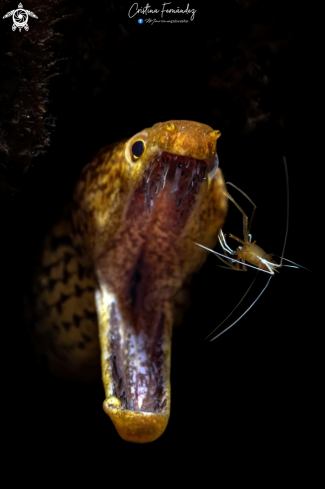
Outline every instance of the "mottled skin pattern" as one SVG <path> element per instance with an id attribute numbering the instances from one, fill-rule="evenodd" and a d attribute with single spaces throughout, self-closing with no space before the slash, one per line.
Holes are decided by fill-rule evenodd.
<path id="1" fill-rule="evenodd" d="M 75 188 L 73 200 L 61 221 L 56 224 L 44 241 L 34 283 L 34 340 L 39 352 L 47 357 L 50 370 L 57 375 L 89 381 L 99 374 L 101 357 L 102 376 L 106 395 L 104 409 L 111 418 L 123 439 L 138 442 L 147 442 L 158 438 L 167 426 L 170 409 L 170 385 L 169 380 L 171 335 L 174 316 L 180 317 L 187 304 L 185 291 L 192 274 L 200 269 L 208 255 L 193 242 L 209 247 L 215 245 L 227 211 L 224 181 L 220 169 L 213 171 L 216 153 L 216 141 L 221 133 L 203 124 L 189 121 L 171 121 L 156 124 L 129 139 L 103 148 L 83 170 Z M 132 150 L 133 143 L 141 139 L 146 148 L 139 158 L 135 157 Z"/>
<path id="2" fill-rule="evenodd" d="M 94 297 L 96 283 L 92 270 L 79 255 L 71 241 L 71 229 L 70 208 L 68 208 L 60 221 L 56 223 L 44 240 L 33 283 L 34 308 L 33 338 L 36 350 L 41 355 L 46 356 L 50 370 L 55 375 L 67 379 L 91 382 L 97 379 L 100 374 L 100 351 L 98 339 L 97 315 Z"/>

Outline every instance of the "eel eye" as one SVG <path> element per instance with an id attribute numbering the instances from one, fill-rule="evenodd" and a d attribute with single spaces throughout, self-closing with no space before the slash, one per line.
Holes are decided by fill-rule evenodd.
<path id="1" fill-rule="evenodd" d="M 139 160 L 139 159 L 144 153 L 147 148 L 148 134 L 147 130 L 142 130 L 142 131 L 132 136 L 127 142 L 125 146 L 125 158 L 127 162 L 131 165 Z"/>
<path id="2" fill-rule="evenodd" d="M 143 140 L 138 140 L 134 142 L 132 146 L 132 154 L 135 159 L 136 159 L 140 158 L 143 153 L 145 149 L 145 144 Z"/>

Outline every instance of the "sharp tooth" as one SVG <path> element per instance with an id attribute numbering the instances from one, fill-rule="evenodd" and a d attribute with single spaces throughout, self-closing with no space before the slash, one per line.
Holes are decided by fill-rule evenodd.
<path id="1" fill-rule="evenodd" d="M 162 411 L 163 408 L 164 409 L 167 404 L 167 399 L 165 398 L 160 407 Z"/>
<path id="2" fill-rule="evenodd" d="M 150 162 L 149 168 L 149 172 L 146 182 L 148 183 L 150 179 L 153 169 L 154 166 L 153 165 L 154 162 L 152 162 L 154 161 Z"/>
<path id="3" fill-rule="evenodd" d="M 154 411 L 156 412 L 160 412 L 160 408 L 159 403 L 157 398 L 155 398 L 154 401 Z"/>
<path id="4" fill-rule="evenodd" d="M 159 173 L 156 177 L 155 185 L 155 189 L 154 190 L 155 194 L 157 194 L 159 190 L 160 184 L 160 179 L 161 177 Z"/>
<path id="5" fill-rule="evenodd" d="M 192 182 L 194 179 L 196 174 L 196 170 L 195 159 L 193 163 L 192 161 Z"/>
<path id="6" fill-rule="evenodd" d="M 177 166 L 175 174 L 173 189 L 174 192 L 177 189 L 181 174 L 182 170 L 182 165 L 180 162 Z"/>
<path id="7" fill-rule="evenodd" d="M 163 168 L 161 179 L 161 188 L 163 191 L 166 181 L 166 179 L 169 168 L 169 164 L 165 164 L 167 165 Z"/>

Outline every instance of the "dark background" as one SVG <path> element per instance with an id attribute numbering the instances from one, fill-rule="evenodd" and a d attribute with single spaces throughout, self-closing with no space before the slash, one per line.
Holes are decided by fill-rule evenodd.
<path id="1" fill-rule="evenodd" d="M 320 236 L 322 228 L 319 175 L 320 161 L 315 155 L 318 127 L 319 98 L 315 86 L 319 63 L 316 58 L 317 36 L 307 12 L 294 3 L 271 1 L 229 1 L 212 3 L 190 2 L 190 7 L 197 10 L 194 21 L 187 24 L 140 24 L 126 15 L 132 2 L 105 4 L 68 2 L 55 4 L 56 16 L 75 14 L 58 24 L 56 31 L 64 35 L 50 40 L 54 59 L 60 60 L 50 73 L 60 73 L 49 81 L 47 112 L 56 121 L 45 154 L 12 166 L 4 154 L 5 178 L 16 193 L 7 193 L 1 204 L 1 272 L 3 291 L 1 299 L 3 422 L 7 454 L 29 461 L 33 475 L 46 459 L 53 469 L 59 460 L 74 467 L 123 463 L 156 464 L 158 473 L 166 466 L 188 472 L 189 466 L 208 478 L 225 458 L 234 462 L 264 460 L 275 472 L 281 467 L 294 467 L 308 471 L 307 459 L 317 466 L 317 449 L 321 420 L 318 414 L 321 386 L 321 360 L 317 348 L 320 342 L 320 290 L 316 280 L 323 266 Z M 22 300 L 40 241 L 68 202 L 80 170 L 100 147 L 168 119 L 187 119 L 205 123 L 223 132 L 217 144 L 220 164 L 226 178 L 244 190 L 258 206 L 252 230 L 253 237 L 265 251 L 281 254 L 286 226 L 286 187 L 282 156 L 287 156 L 290 197 L 290 223 L 285 257 L 314 271 L 283 269 L 273 278 L 265 294 L 245 317 L 217 341 L 210 343 L 204 339 L 235 306 L 254 277 L 254 271 L 241 274 L 217 268 L 218 260 L 211 255 L 193 284 L 192 304 L 181 327 L 174 331 L 172 359 L 172 408 L 170 422 L 164 435 L 152 445 L 138 446 L 121 441 L 102 409 L 104 393 L 100 382 L 93 386 L 71 385 L 51 378 L 36 365 L 25 331 Z M 12 36 L 28 36 L 37 30 L 37 20 L 29 19 L 29 33 L 12 32 L 10 19 L 1 24 L 4 53 Z M 241 217 L 231 204 L 225 230 L 241 237 Z M 267 278 L 261 273 L 245 303 L 246 307 L 265 285 Z M 232 190 L 233 194 L 249 213 L 251 205 Z M 0 76 L 11 80 L 7 60 Z M 186 7 L 186 2 L 173 2 L 173 6 Z M 15 6 L 8 2 L 2 15 Z M 150 2 L 153 7 L 161 8 L 160 2 Z M 21 166 L 30 167 L 26 173 Z"/>

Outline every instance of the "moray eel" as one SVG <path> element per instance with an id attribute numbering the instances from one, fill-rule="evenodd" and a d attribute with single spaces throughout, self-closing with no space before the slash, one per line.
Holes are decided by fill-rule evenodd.
<path id="1" fill-rule="evenodd" d="M 39 354 L 45 356 L 50 370 L 53 374 L 74 380 L 93 381 L 101 372 L 106 396 L 103 406 L 123 440 L 141 443 L 153 441 L 165 431 L 170 414 L 170 369 L 171 341 L 173 321 L 181 316 L 187 306 L 186 293 L 190 277 L 203 265 L 207 255 L 195 242 L 211 248 L 216 244 L 218 232 L 222 228 L 227 210 L 224 179 L 218 165 L 216 145 L 220 132 L 198 122 L 176 120 L 156 124 L 130 138 L 103 148 L 82 171 L 74 191 L 72 202 L 44 240 L 33 283 L 33 340 Z"/>

